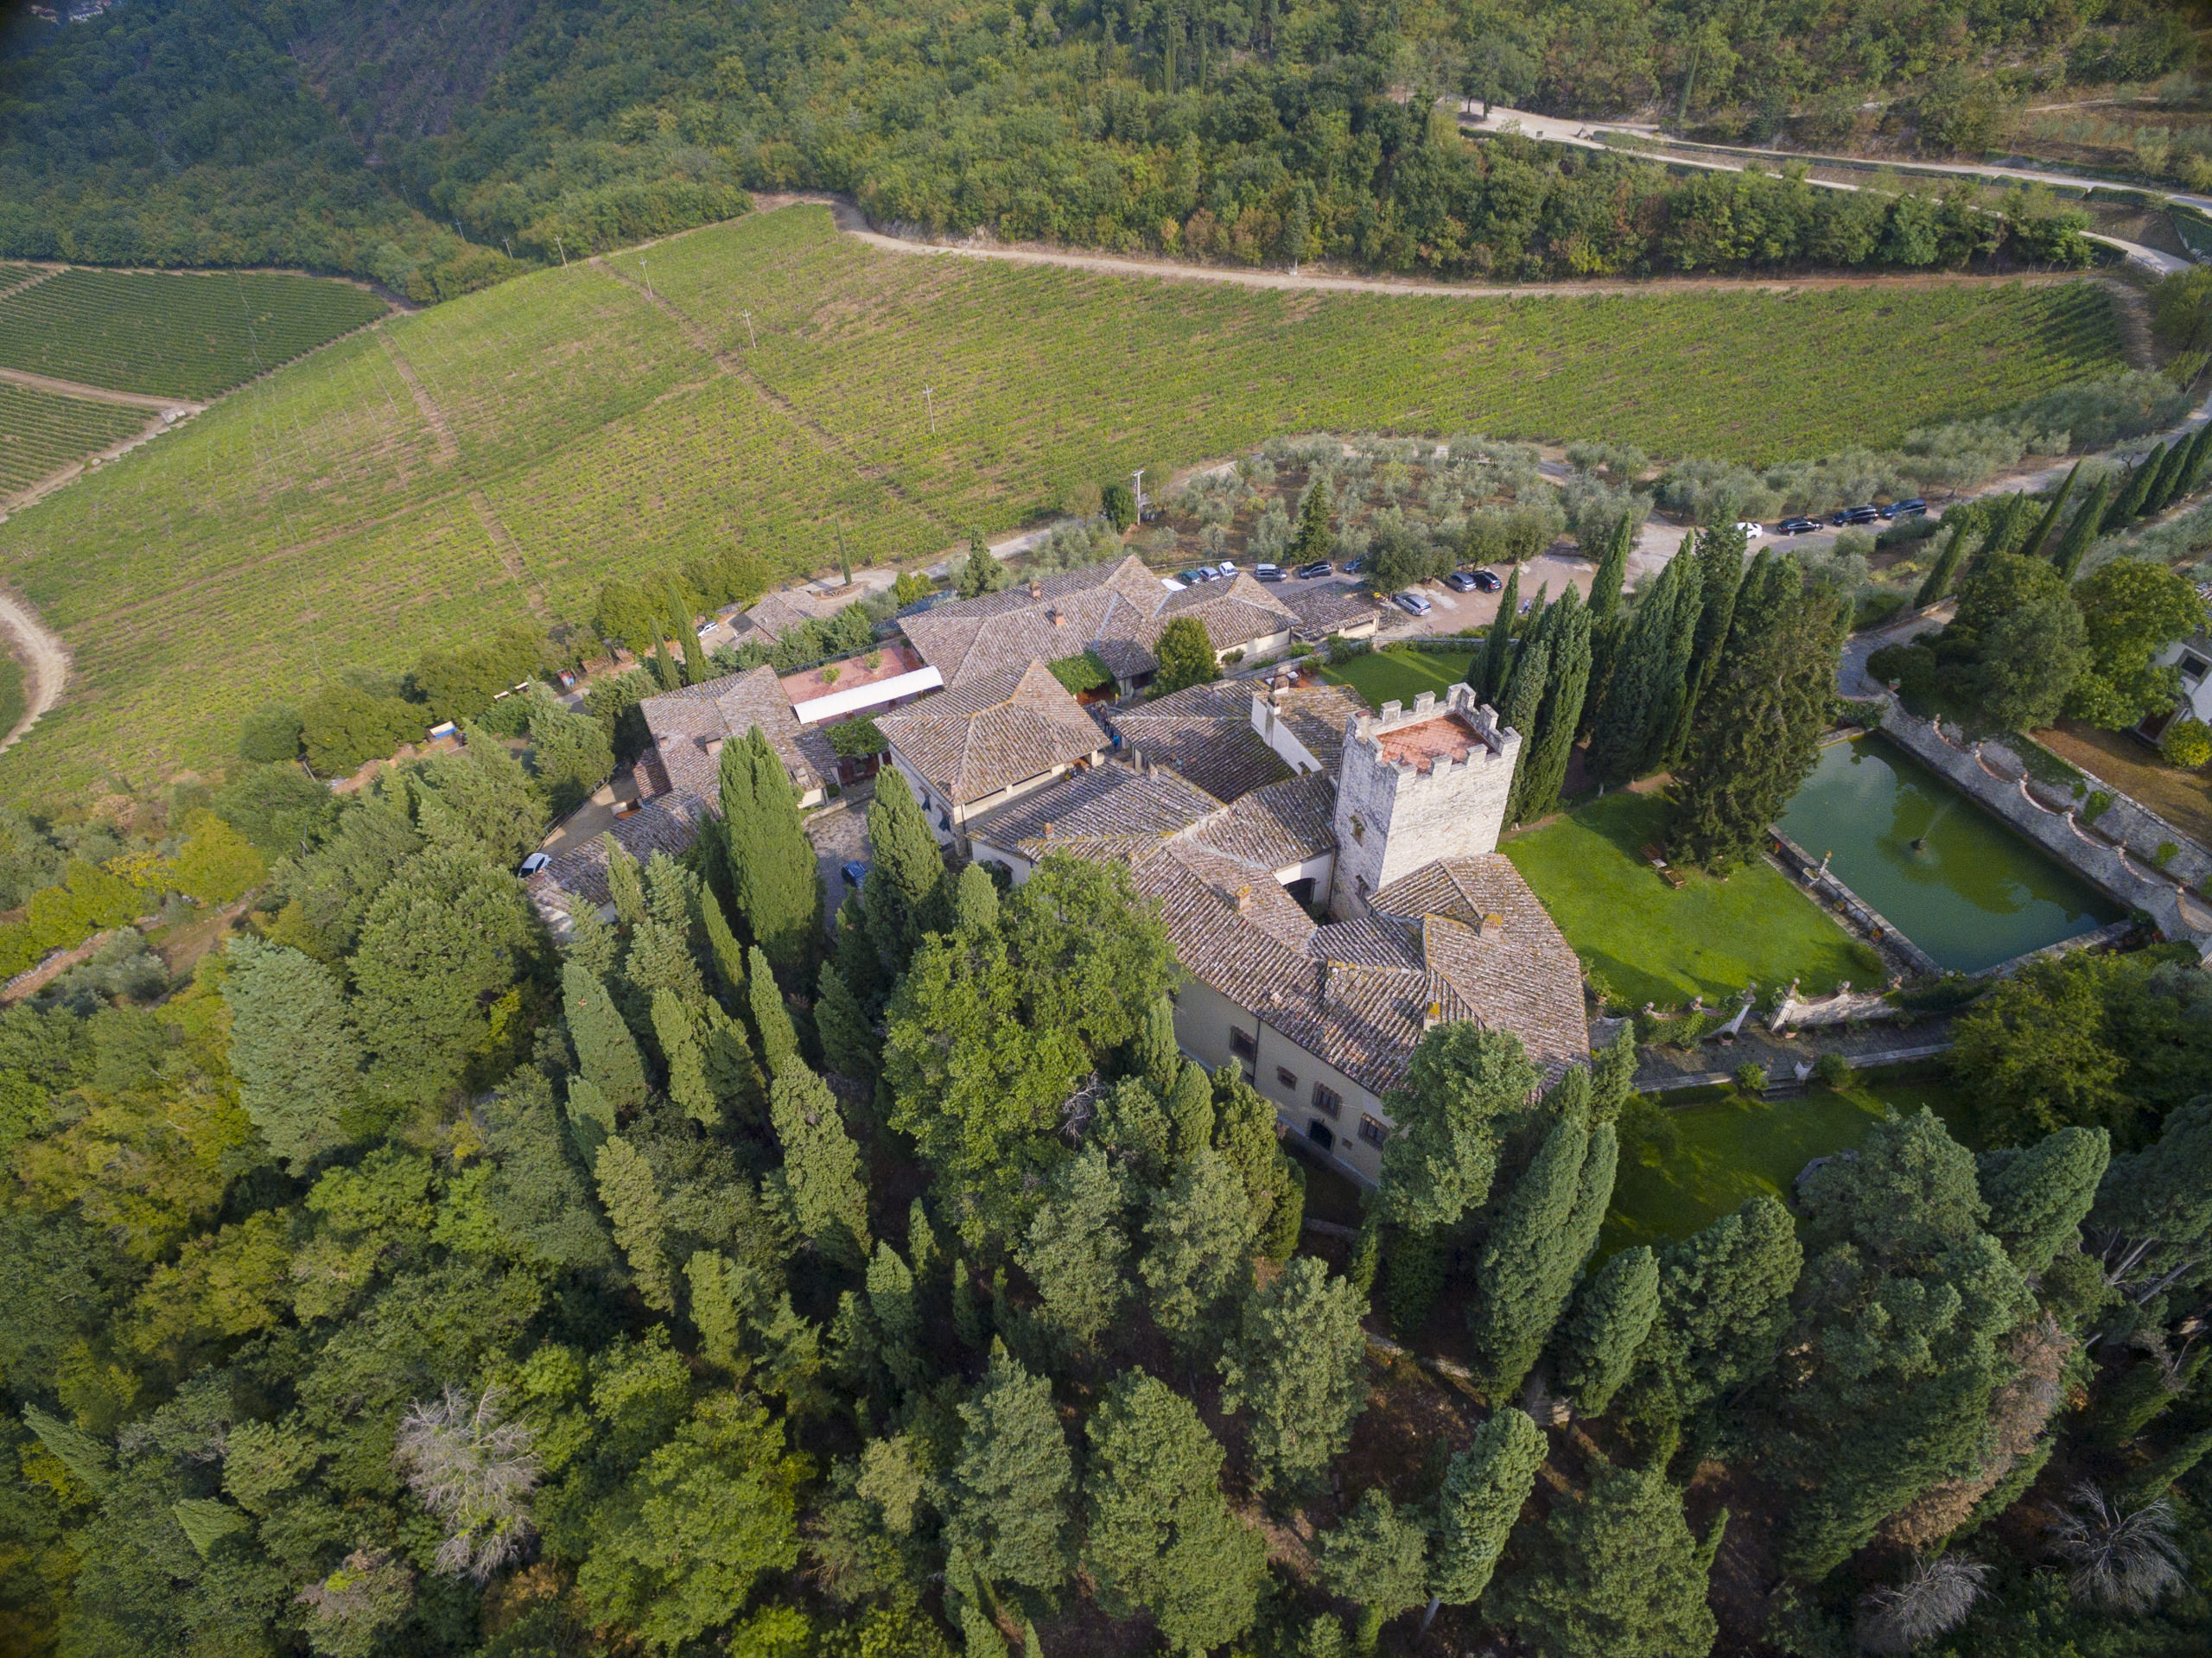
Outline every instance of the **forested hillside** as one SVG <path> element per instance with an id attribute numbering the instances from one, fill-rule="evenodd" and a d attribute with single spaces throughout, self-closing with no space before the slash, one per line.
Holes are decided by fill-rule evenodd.
<path id="1" fill-rule="evenodd" d="M 1549 112 L 1603 113 L 1657 105 L 1770 133 L 1797 121 L 1815 137 L 1870 98 L 1887 99 L 1901 131 L 1929 149 L 1979 148 L 2028 91 L 2185 67 L 2194 46 L 2180 12 L 2145 0 L 2062 10 L 2008 0 L 1960 14 L 1799 0 L 1777 7 L 1596 0 L 1487 0 L 1480 5 L 1171 3 L 852 5 L 493 0 L 407 8 L 373 0 L 134 0 L 64 29 L 18 18 L 0 55 L 0 252 L 107 262 L 302 264 L 370 275 L 429 300 L 499 279 L 512 257 L 541 263 L 741 212 L 747 190 L 799 186 L 849 192 L 882 220 L 1256 263 L 1335 257 L 1376 268 L 1521 276 L 1761 265 L 1955 266 L 1995 251 L 2008 226 L 1948 216 L 1916 235 L 1796 229 L 1730 244 L 1731 191 L 1688 188 L 1649 164 L 1461 142 L 1431 103 L 1453 95 L 1518 100 Z M 2076 263 L 2083 251 L 2031 206 L 2010 216 L 2015 257 Z"/>

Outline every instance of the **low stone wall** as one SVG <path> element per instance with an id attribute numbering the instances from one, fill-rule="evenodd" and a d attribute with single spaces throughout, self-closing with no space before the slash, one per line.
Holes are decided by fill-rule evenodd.
<path id="1" fill-rule="evenodd" d="M 1822 864 L 1819 864 L 1777 828 L 1770 825 L 1767 832 L 1782 869 L 1818 901 L 1825 899 L 1842 912 L 1847 921 L 1858 926 L 1880 951 L 1898 957 L 1913 972 L 1932 975 L 1941 974 L 1941 965 L 1885 916 L 1876 911 Z"/>
<path id="2" fill-rule="evenodd" d="M 1960 748 L 1929 722 L 1910 715 L 1893 699 L 1886 707 L 1878 728 L 1921 762 L 2119 903 L 2147 914 L 2168 939 L 2190 941 L 2202 956 L 2212 955 L 2212 912 L 2183 896 L 2183 885 L 2145 857 L 2132 858 L 2126 848 L 2098 830 L 2082 827 L 2071 806 L 2062 810 L 2047 805 L 2031 792 L 2024 778 L 2012 776 L 1982 759 L 1977 749 Z"/>
<path id="3" fill-rule="evenodd" d="M 2212 875 L 2212 853 L 2159 815 L 2091 773 L 2082 773 L 2093 791 L 2104 795 L 2111 804 L 2084 824 L 2095 835 L 2125 848 L 2131 860 L 2190 886 L 2202 886 Z M 2025 767 L 2002 744 L 1982 744 L 1982 759 L 2003 773 L 2020 772 L 2023 789 L 2032 801 L 2052 811 L 2073 810 L 2079 817 L 2089 806 L 2087 796 L 2078 800 L 2054 787 L 2025 776 Z M 2162 848 L 2172 848 L 2171 854 L 2161 864 L 2158 855 Z"/>

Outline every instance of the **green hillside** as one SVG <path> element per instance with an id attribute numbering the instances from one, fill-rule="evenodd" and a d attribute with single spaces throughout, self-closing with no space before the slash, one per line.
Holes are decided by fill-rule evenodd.
<path id="1" fill-rule="evenodd" d="M 646 251 L 647 299 L 634 255 L 539 274 L 365 331 L 247 387 L 172 435 L 0 525 L 0 577 L 20 588 L 72 645 L 76 670 L 63 705 L 0 763 L 0 794 L 40 795 L 220 761 L 243 710 L 351 669 L 404 670 L 422 649 L 506 622 L 581 620 L 602 579 L 738 543 L 790 574 L 827 567 L 834 528 L 856 560 L 937 554 L 967 530 L 1016 525 L 1077 486 L 1146 465 L 1154 475 L 1282 432 L 1319 428 L 1626 439 L 1659 454 L 1703 453 L 1757 461 L 1888 441 L 1931 419 L 1991 411 L 2116 363 L 2118 332 L 2102 289 L 2081 284 L 1491 302 L 1274 292 L 887 254 L 836 235 L 823 210 L 798 207 L 707 229 Z M 1834 365 L 1880 358 L 1879 376 L 1838 375 Z"/>

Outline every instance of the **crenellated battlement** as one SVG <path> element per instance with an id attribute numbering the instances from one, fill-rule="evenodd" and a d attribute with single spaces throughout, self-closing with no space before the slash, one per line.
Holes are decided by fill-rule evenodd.
<path id="1" fill-rule="evenodd" d="M 1332 906 L 1342 914 L 1359 913 L 1370 893 L 1437 858 L 1482 854 L 1495 851 L 1522 743 L 1521 734 L 1500 725 L 1496 712 L 1463 683 L 1452 686 L 1443 698 L 1424 692 L 1410 706 L 1389 702 L 1376 715 L 1347 719 L 1335 815 L 1339 851 Z"/>

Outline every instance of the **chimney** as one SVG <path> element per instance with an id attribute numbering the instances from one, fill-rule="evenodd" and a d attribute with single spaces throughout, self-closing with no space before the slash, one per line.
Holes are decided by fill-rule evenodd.
<path id="1" fill-rule="evenodd" d="M 1424 1032 L 1433 1030 L 1442 1022 L 1440 1002 L 1433 1001 L 1427 1005 L 1421 1017 L 1421 1027 Z"/>
<path id="2" fill-rule="evenodd" d="M 1503 938 L 1504 932 L 1504 920 L 1501 915 L 1492 912 L 1484 914 L 1478 921 L 1474 930 L 1478 937 L 1494 940 Z"/>
<path id="3" fill-rule="evenodd" d="M 1065 627 L 1066 624 L 1066 616 L 1056 605 L 1048 610 L 1048 619 L 1054 627 Z"/>
<path id="4" fill-rule="evenodd" d="M 1252 887 L 1248 884 L 1238 888 L 1234 901 L 1236 909 L 1241 913 L 1248 913 L 1252 906 Z"/>
<path id="5" fill-rule="evenodd" d="M 1048 839 L 1052 837 L 1054 831 L 1054 825 L 1052 821 L 1047 820 L 1043 823 L 1042 829 L 1043 837 Z"/>
<path id="6" fill-rule="evenodd" d="M 703 746 L 706 755 L 711 759 L 717 758 L 723 748 L 725 739 L 721 737 L 715 737 L 705 740 Z"/>
<path id="7" fill-rule="evenodd" d="M 1033 600 L 1041 600 L 1043 596 L 1041 583 L 1033 579 L 1029 585 L 1029 593 Z"/>

